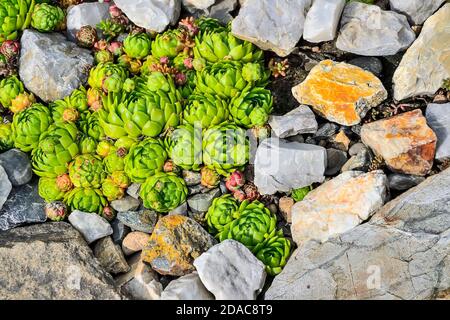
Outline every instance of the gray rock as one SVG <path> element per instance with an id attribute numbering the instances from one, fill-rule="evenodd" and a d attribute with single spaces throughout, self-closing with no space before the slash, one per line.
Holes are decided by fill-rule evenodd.
<path id="1" fill-rule="evenodd" d="M 315 43 L 333 40 L 335 37 L 340 18 L 346 2 L 345 0 L 315 0 L 312 5 L 306 16 L 304 27 L 303 39 Z"/>
<path id="2" fill-rule="evenodd" d="M 182 173 L 183 178 L 185 181 L 187 186 L 193 186 L 197 185 L 201 183 L 201 174 L 198 172 L 183 170 Z"/>
<path id="3" fill-rule="evenodd" d="M 40 33 L 31 29 L 26 29 L 21 38 L 21 49 L 19 75 L 26 88 L 33 93 L 46 102 L 57 100 L 66 97 L 75 89 L 86 82 L 90 69 L 93 64 L 93 58 L 89 50 L 80 48 L 75 44 L 66 40 L 62 34 L 56 33 Z"/>
<path id="4" fill-rule="evenodd" d="M 213 18 L 218 19 L 221 23 L 226 24 L 231 20 L 233 19 L 233 16 L 229 13 L 236 9 L 238 2 L 238 0 L 218 0 L 215 5 L 211 6 L 209 12 L 209 17 Z"/>
<path id="5" fill-rule="evenodd" d="M 417 25 L 421 24 L 436 11 L 445 0 L 411 0 L 407 1 L 401 0 L 389 0 L 390 8 L 395 11 L 402 13 L 408 16 L 408 17 L 412 23 Z"/>
<path id="6" fill-rule="evenodd" d="M 182 4 L 185 9 L 190 13 L 194 13 L 199 10 L 206 10 L 214 4 L 216 3 L 216 0 L 182 0 Z"/>
<path id="7" fill-rule="evenodd" d="M 339 128 L 339 126 L 338 125 L 333 123 L 327 122 L 319 127 L 317 131 L 314 135 L 314 138 L 319 139 L 330 138 L 338 132 Z"/>
<path id="8" fill-rule="evenodd" d="M 234 240 L 226 240 L 209 249 L 194 261 L 194 265 L 203 284 L 207 290 L 214 294 L 216 300 L 255 300 L 264 285 L 266 274 L 264 264 L 260 261 L 242 244 Z"/>
<path id="9" fill-rule="evenodd" d="M 115 200 L 110 203 L 112 208 L 118 212 L 124 212 L 133 211 L 138 209 L 140 205 L 140 201 L 130 196 L 125 196 L 124 198 L 117 200 Z"/>
<path id="10" fill-rule="evenodd" d="M 336 47 L 341 50 L 365 56 L 379 56 L 392 55 L 409 47 L 415 39 L 415 34 L 409 25 L 406 17 L 393 11 L 384 11 L 379 7 L 375 5 L 369 5 L 358 2 L 351 2 L 346 5 L 341 20 L 340 34 L 337 39 Z"/>
<path id="11" fill-rule="evenodd" d="M 309 241 L 295 251 L 282 272 L 275 279 L 265 295 L 266 300 L 279 299 L 285 300 L 292 299 L 402 299 L 409 300 L 447 298 L 450 286 L 450 262 L 448 258 L 450 253 L 449 231 L 450 227 L 449 213 L 450 209 L 450 169 L 447 169 L 406 192 L 387 204 L 374 215 L 369 223 L 363 224 L 322 244 L 315 241 Z"/>
<path id="12" fill-rule="evenodd" d="M 24 224 L 44 222 L 47 220 L 44 210 L 45 203 L 38 193 L 38 179 L 34 178 L 30 183 L 17 187 L 13 188 L 7 200 L 3 205 L 3 207 L 0 211 L 0 230 L 7 230 Z M 2 187 L 0 191 L 1 194 L 3 190 Z M 1 181 L 0 186 L 1 187 Z"/>
<path id="13" fill-rule="evenodd" d="M 292 221 L 291 229 L 293 240 L 300 246 L 310 239 L 324 242 L 330 238 L 343 233 L 362 223 L 374 214 L 385 202 L 387 198 L 387 178 L 381 169 L 367 173 L 359 171 L 347 171 L 332 179 L 324 183 L 317 188 L 307 194 L 303 200 L 296 203 L 291 209 Z"/>
<path id="14" fill-rule="evenodd" d="M 313 183 L 323 181 L 327 163 L 326 154 L 326 149 L 318 146 L 293 142 L 288 142 L 285 140 L 273 137 L 263 141 L 259 146 L 256 152 L 255 165 L 255 178 L 254 182 L 261 194 L 273 194 L 278 191 L 283 192 L 288 192 L 294 189 L 311 185 Z"/>
<path id="15" fill-rule="evenodd" d="M 128 273 L 121 275 L 116 279 L 116 283 L 132 298 L 136 300 L 159 300 L 164 287 L 159 281 L 158 274 L 152 270 L 150 266 L 144 263 L 141 259 L 140 254 L 134 254 L 128 262 L 131 268 L 131 269 Z"/>
<path id="16" fill-rule="evenodd" d="M 119 212 L 117 215 L 117 219 L 132 229 L 135 230 L 151 234 L 157 222 L 159 217 L 157 213 L 153 211 L 149 210 L 140 210 L 142 211 Z"/>
<path id="17" fill-rule="evenodd" d="M 59 222 L 34 225 L 7 231 L 0 233 L 0 263 L 2 267 L 0 273 L 0 295 L 3 299 L 12 300 L 18 299 L 23 300 L 98 300 L 121 299 L 122 297 L 111 276 L 103 270 L 80 234 L 67 223 Z"/>
<path id="18" fill-rule="evenodd" d="M 221 181 L 219 185 L 220 190 L 222 194 L 226 194 L 230 192 L 229 191 L 226 186 L 226 183 L 223 181 Z"/>
<path id="19" fill-rule="evenodd" d="M 187 202 L 185 202 L 176 208 L 172 210 L 167 214 L 171 215 L 182 215 L 186 216 L 187 215 L 188 209 Z"/>
<path id="20" fill-rule="evenodd" d="M 269 124 L 277 137 L 284 138 L 297 135 L 298 134 L 314 133 L 317 131 L 318 125 L 314 114 L 308 106 L 304 105 L 300 105 L 299 107 L 282 116 L 270 116 L 269 120 Z"/>
<path id="21" fill-rule="evenodd" d="M 96 27 L 98 23 L 105 19 L 109 18 L 109 3 L 102 3 L 96 2 L 94 3 L 81 3 L 81 4 L 69 7 L 67 11 L 67 36 L 71 41 L 75 41 L 75 36 L 78 31 L 81 27 L 89 25 L 89 26 Z M 97 32 L 100 34 L 101 30 L 97 28 Z"/>
<path id="22" fill-rule="evenodd" d="M 332 148 L 328 148 L 330 149 L 326 149 L 327 153 L 327 166 L 324 174 L 328 176 L 330 176 L 334 175 L 340 171 L 342 167 L 346 162 L 347 160 L 347 156 L 346 152 Z"/>
<path id="23" fill-rule="evenodd" d="M 123 11 L 132 22 L 138 26 L 153 32 L 161 32 L 165 30 L 167 26 L 176 24 L 179 17 L 181 9 L 181 0 L 114 0 L 115 4 Z"/>
<path id="24" fill-rule="evenodd" d="M 190 186 L 188 188 L 188 194 L 190 195 L 194 195 L 200 193 L 204 193 L 208 191 L 210 189 L 200 184 L 196 184 L 198 185 Z"/>
<path id="25" fill-rule="evenodd" d="M 388 174 L 389 189 L 392 190 L 402 191 L 407 190 L 417 185 L 425 180 L 425 178 L 421 176 L 410 175 L 394 173 L 389 175 Z"/>
<path id="26" fill-rule="evenodd" d="M 108 236 L 103 238 L 96 242 L 94 249 L 94 256 L 98 259 L 100 263 L 106 271 L 112 274 L 115 274 L 127 272 L 131 269 L 130 268 L 119 245 L 115 244 L 112 239 Z"/>
<path id="27" fill-rule="evenodd" d="M 428 125 L 430 126 L 435 133 L 437 137 L 437 143 L 436 150 L 435 159 L 442 161 L 446 159 L 450 158 L 450 102 L 445 104 L 428 104 L 426 111 L 426 117 Z"/>
<path id="28" fill-rule="evenodd" d="M 0 164 L 5 170 L 8 175 L 9 179 L 13 186 L 20 186 L 25 184 L 31 181 L 32 177 L 32 170 L 30 161 L 28 155 L 21 151 L 17 149 L 12 149 L 1 154 L 0 155 Z"/>
<path id="29" fill-rule="evenodd" d="M 367 148 L 363 143 L 359 142 L 354 144 L 350 147 L 350 148 L 348 152 L 350 156 L 352 156 L 356 155 L 361 152 L 362 149 L 367 149 Z"/>
<path id="30" fill-rule="evenodd" d="M 450 77 L 450 64 L 447 59 L 448 41 L 442 40 L 450 38 L 450 28 L 448 28 L 448 22 L 450 19 L 450 3 L 446 4 L 431 17 L 427 19 L 417 39 L 411 46 L 403 56 L 400 63 L 396 69 L 393 77 L 394 93 L 394 98 L 399 101 L 411 97 L 421 95 L 433 95 L 442 86 L 443 80 Z"/>
<path id="31" fill-rule="evenodd" d="M 379 79 L 382 75 L 383 67 L 382 63 L 380 59 L 375 57 L 356 57 L 358 58 L 351 59 L 348 63 L 359 67 L 376 75 Z"/>
<path id="32" fill-rule="evenodd" d="M 12 189 L 12 185 L 8 177 L 6 170 L 3 168 L 1 164 L 0 165 L 0 211 L 7 200 L 10 193 Z"/>
<path id="33" fill-rule="evenodd" d="M 72 226 L 80 232 L 83 236 L 88 244 L 89 244 L 97 240 L 110 235 L 114 232 L 107 220 L 96 214 L 92 213 L 87 213 L 76 210 L 70 214 L 68 219 Z"/>
<path id="34" fill-rule="evenodd" d="M 127 194 L 136 199 L 139 199 L 139 195 L 141 184 L 137 183 L 132 183 L 127 189 Z"/>
<path id="35" fill-rule="evenodd" d="M 114 243 L 119 244 L 121 243 L 127 234 L 131 231 L 129 227 L 124 224 L 119 220 L 116 217 L 111 223 L 111 224 L 113 231 L 112 238 L 114 242 Z"/>
<path id="36" fill-rule="evenodd" d="M 300 0 L 296 1 L 284 0 L 277 1 L 267 0 L 247 0 L 242 6 L 238 15 L 232 22 L 232 33 L 237 37 L 254 43 L 264 50 L 272 50 L 278 55 L 284 57 L 291 53 L 302 36 L 306 10 L 310 7 L 311 0 Z"/>
<path id="37" fill-rule="evenodd" d="M 366 148 L 362 148 L 358 153 L 357 155 L 353 156 L 345 163 L 341 169 L 342 172 L 353 170 L 360 171 L 367 171 L 370 165 L 372 157 L 370 151 Z"/>
<path id="38" fill-rule="evenodd" d="M 168 286 L 164 290 L 161 295 L 161 300 L 214 300 L 214 296 L 207 290 L 201 281 L 199 277 L 197 272 L 193 272 L 170 282 Z"/>
<path id="39" fill-rule="evenodd" d="M 194 213 L 205 212 L 208 210 L 214 198 L 220 197 L 221 193 L 220 188 L 216 188 L 206 193 L 203 193 L 197 194 L 189 198 L 188 198 L 187 202 L 189 206 L 189 207 Z"/>

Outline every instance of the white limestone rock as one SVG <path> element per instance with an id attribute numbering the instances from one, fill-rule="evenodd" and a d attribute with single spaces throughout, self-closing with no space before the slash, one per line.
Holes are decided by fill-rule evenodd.
<path id="1" fill-rule="evenodd" d="M 304 28 L 303 38 L 308 41 L 314 43 L 333 40 L 335 37 L 340 18 L 346 2 L 345 0 L 315 0 L 312 5 L 306 16 Z"/>
<path id="2" fill-rule="evenodd" d="M 317 131 L 318 125 L 314 114 L 308 106 L 304 105 L 300 105 L 299 107 L 293 110 L 282 116 L 270 116 L 269 120 L 269 124 L 277 137 L 284 138 L 297 135 L 298 134 L 314 133 Z"/>
<path id="3" fill-rule="evenodd" d="M 197 272 L 193 272 L 170 282 L 164 290 L 161 295 L 161 300 L 214 300 L 214 296 L 207 290 L 201 281 L 199 277 Z"/>
<path id="4" fill-rule="evenodd" d="M 430 126 L 435 133 L 437 137 L 437 141 L 435 159 L 442 161 L 450 158 L 450 102 L 445 104 L 428 104 L 426 111 L 426 117 L 428 125 Z"/>
<path id="5" fill-rule="evenodd" d="M 76 41 L 75 35 L 81 27 L 89 25 L 89 26 L 96 27 L 97 24 L 103 20 L 109 18 L 109 3 L 102 3 L 97 2 L 93 3 L 84 3 L 77 5 L 69 7 L 67 13 L 67 35 L 70 41 Z M 99 33 L 102 31 L 98 28 L 97 31 Z"/>
<path id="6" fill-rule="evenodd" d="M 401 0 L 389 0 L 391 10 L 398 11 L 396 12 L 402 13 L 408 16 L 413 23 L 417 25 L 421 24 L 436 11 L 445 0 L 407 0 L 409 1 Z"/>

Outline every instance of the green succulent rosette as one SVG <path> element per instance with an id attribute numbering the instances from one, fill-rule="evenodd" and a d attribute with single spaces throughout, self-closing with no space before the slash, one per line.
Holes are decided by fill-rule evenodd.
<path id="1" fill-rule="evenodd" d="M 212 18 L 204 17 L 198 18 L 195 22 L 198 27 L 200 31 L 199 36 L 201 37 L 202 34 L 212 32 L 216 32 L 218 33 L 223 32 L 227 32 L 230 30 L 227 27 L 222 25 L 219 20 Z"/>
<path id="2" fill-rule="evenodd" d="M 196 86 L 196 74 L 195 70 L 186 70 L 185 73 L 187 80 L 185 84 L 183 85 L 178 87 L 178 90 L 183 98 L 187 99 L 195 92 Z"/>
<path id="3" fill-rule="evenodd" d="M 103 195 L 107 198 L 108 201 L 113 201 L 119 199 L 123 197 L 125 193 L 125 189 L 124 189 L 120 187 L 110 178 L 106 178 L 102 184 L 102 191 Z"/>
<path id="4" fill-rule="evenodd" d="M 125 171 L 132 182 L 143 183 L 149 177 L 162 170 L 167 157 L 167 153 L 160 139 L 148 138 L 131 147 L 125 159 Z"/>
<path id="5" fill-rule="evenodd" d="M 118 148 L 114 147 L 112 151 L 110 152 L 108 156 L 105 157 L 103 161 L 104 161 L 105 171 L 109 174 L 111 174 L 116 171 L 123 171 L 125 167 L 125 157 L 128 151 L 124 148 Z"/>
<path id="6" fill-rule="evenodd" d="M 259 87 L 255 87 L 235 97 L 230 104 L 230 111 L 231 119 L 237 124 L 246 128 L 251 128 L 255 126 L 262 126 L 267 123 L 269 116 L 273 109 L 273 98 L 270 91 Z"/>
<path id="7" fill-rule="evenodd" d="M 204 132 L 202 144 L 203 146 L 203 163 L 207 166 L 216 170 L 219 174 L 227 176 L 232 172 L 236 170 L 242 170 L 249 160 L 249 142 L 245 130 L 233 124 L 226 122 L 220 125 L 212 127 Z"/>
<path id="8" fill-rule="evenodd" d="M 20 94 L 24 92 L 24 86 L 22 82 L 14 75 L 8 77 L 1 80 L 0 83 L 0 103 L 3 107 L 7 108 L 11 107 L 12 100 L 16 98 Z"/>
<path id="9" fill-rule="evenodd" d="M 228 105 L 227 101 L 215 96 L 205 93 L 207 94 L 192 94 L 183 112 L 184 117 L 184 121 L 192 125 L 200 125 L 202 129 L 207 129 L 212 126 L 218 125 L 228 120 L 229 114 Z"/>
<path id="10" fill-rule="evenodd" d="M 96 153 L 97 146 L 98 144 L 97 140 L 96 140 L 89 136 L 84 134 L 83 133 L 80 137 L 79 148 L 81 154 L 89 154 Z"/>
<path id="11" fill-rule="evenodd" d="M 136 59 L 142 59 L 150 54 L 151 46 L 151 40 L 149 36 L 145 33 L 138 33 L 134 34 L 129 34 L 125 39 L 123 43 L 123 49 L 126 54 L 130 57 Z"/>
<path id="12" fill-rule="evenodd" d="M 239 206 L 235 198 L 230 194 L 226 194 L 214 199 L 210 207 L 207 212 L 206 216 L 206 220 L 208 227 L 209 232 L 215 235 L 223 230 L 226 225 L 230 223 L 237 218 Z"/>
<path id="13" fill-rule="evenodd" d="M 65 19 L 66 19 L 64 11 L 59 7 L 50 5 L 46 3 L 36 4 L 36 5 L 32 14 L 31 19 L 31 26 L 37 30 L 41 32 L 49 32 L 55 30 L 60 30 L 64 29 L 65 25 Z"/>
<path id="14" fill-rule="evenodd" d="M 9 123 L 0 123 L 0 153 L 2 153 L 14 147 L 14 143 L 12 129 L 12 125 Z"/>
<path id="15" fill-rule="evenodd" d="M 224 60 L 237 61 L 245 63 L 250 62 L 261 62 L 263 58 L 263 51 L 258 48 L 250 42 L 241 40 L 232 35 L 230 32 L 224 31 L 220 32 L 203 32 L 200 37 L 195 37 L 194 58 L 202 58 L 211 63 L 218 62 Z"/>
<path id="16" fill-rule="evenodd" d="M 78 124 L 81 132 L 97 141 L 99 141 L 105 138 L 105 134 L 103 129 L 100 125 L 99 120 L 99 116 L 98 112 L 92 114 L 88 113 L 87 112 L 87 116 L 83 117 L 79 122 Z"/>
<path id="17" fill-rule="evenodd" d="M 126 95 L 122 93 L 108 93 L 108 95 L 102 97 L 102 109 L 98 110 L 95 115 L 98 115 L 98 122 L 104 133 L 107 137 L 114 139 L 118 139 L 122 137 L 127 135 L 125 128 L 125 124 L 123 120 L 125 117 L 124 115 L 127 111 L 127 104 Z"/>
<path id="18" fill-rule="evenodd" d="M 294 200 L 295 202 L 302 201 L 306 196 L 312 189 L 312 186 L 308 186 L 300 188 L 299 188 L 292 190 L 291 196 Z"/>
<path id="19" fill-rule="evenodd" d="M 254 248 L 254 252 L 256 257 L 266 265 L 266 271 L 269 275 L 274 276 L 280 273 L 282 269 L 286 264 L 291 252 L 291 243 L 288 239 L 284 237 L 282 231 L 280 230 L 273 236 L 265 240 Z"/>
<path id="20" fill-rule="evenodd" d="M 107 200 L 99 189 L 87 188 L 74 188 L 74 189 L 65 194 L 64 200 L 71 210 L 72 211 L 78 210 L 83 212 L 92 213 L 102 214 L 104 206 L 107 206 Z"/>
<path id="21" fill-rule="evenodd" d="M 65 192 L 61 191 L 58 187 L 56 183 L 56 178 L 52 178 L 42 177 L 39 179 L 38 188 L 38 192 L 41 198 L 42 198 L 47 202 L 51 202 L 61 200 L 64 198 Z"/>
<path id="22" fill-rule="evenodd" d="M 270 212 L 271 211 L 258 201 L 249 202 L 245 199 L 242 203 L 239 209 L 239 217 L 228 224 L 224 226 L 223 230 L 218 235 L 219 240 L 223 241 L 227 239 L 232 239 L 242 243 L 254 253 L 256 246 L 259 244 L 275 235 L 276 230 L 275 230 L 277 219 L 275 215 Z"/>
<path id="23" fill-rule="evenodd" d="M 162 57 L 174 58 L 182 51 L 183 45 L 181 41 L 182 32 L 178 29 L 172 29 L 160 34 L 158 34 L 154 40 L 151 45 L 152 51 L 151 49 L 152 56 L 158 59 Z"/>
<path id="24" fill-rule="evenodd" d="M 87 97 L 87 93 L 86 89 L 82 86 L 78 89 L 75 89 L 71 94 L 70 96 L 66 97 L 70 106 L 75 108 L 81 113 L 87 112 L 89 108 Z"/>
<path id="25" fill-rule="evenodd" d="M 90 154 L 85 154 L 75 157 L 74 159 L 69 165 L 69 176 L 75 187 L 91 188 L 100 188 L 103 181 L 106 177 L 106 172 L 104 171 L 103 162 L 98 156 Z"/>
<path id="26" fill-rule="evenodd" d="M 140 195 L 143 200 L 144 207 L 163 213 L 168 212 L 176 208 L 184 202 L 185 202 L 188 192 L 186 185 L 184 180 L 173 173 L 159 172 L 149 177 L 142 185 L 140 191 Z"/>
<path id="27" fill-rule="evenodd" d="M 79 111 L 75 108 L 69 105 L 68 101 L 65 99 L 61 100 L 57 100 L 50 104 L 50 107 L 52 111 L 52 115 L 54 123 L 61 122 L 68 122 L 75 123 L 79 120 L 80 116 L 80 115 Z"/>
<path id="28" fill-rule="evenodd" d="M 244 79 L 242 72 L 243 65 L 241 63 L 232 61 L 222 61 L 206 66 L 202 70 L 197 72 L 197 84 L 196 89 L 200 92 L 218 96 L 223 99 L 227 99 L 235 97 L 249 85 L 249 82 Z"/>
<path id="29" fill-rule="evenodd" d="M 13 119 L 12 128 L 15 147 L 24 152 L 29 152 L 36 148 L 38 144 L 40 136 L 48 129 L 52 122 L 51 113 L 49 108 L 39 103 L 35 103 L 30 107 L 14 115 Z"/>
<path id="30" fill-rule="evenodd" d="M 201 169 L 202 161 L 202 128 L 196 128 L 189 124 L 179 126 L 175 129 L 167 134 L 164 142 L 169 156 L 173 161 L 175 165 L 187 170 L 199 171 Z"/>
<path id="31" fill-rule="evenodd" d="M 35 174 L 41 177 L 56 177 L 65 173 L 67 173 L 69 164 L 79 153 L 78 140 L 78 131 L 76 126 L 71 123 L 55 123 L 48 128 L 48 130 L 41 135 L 37 148 L 32 151 L 32 163 Z"/>
<path id="32" fill-rule="evenodd" d="M 173 78 L 169 75 L 166 75 L 160 72 L 152 72 L 137 78 L 136 85 L 136 91 L 140 92 L 141 94 L 145 94 L 153 92 L 162 91 L 166 93 L 170 93 L 174 95 L 174 99 L 181 100 L 181 97 L 177 91 Z"/>
<path id="33" fill-rule="evenodd" d="M 120 92 L 125 82 L 128 77 L 128 71 L 122 66 L 109 62 L 105 63 L 100 63 L 96 66 L 90 70 L 88 81 L 89 85 L 93 88 L 97 89 L 101 89 L 106 92 Z"/>
<path id="34" fill-rule="evenodd" d="M 0 3 L 0 44 L 6 40 L 13 40 L 17 39 L 20 31 L 26 29 L 30 24 L 31 20 L 31 16 L 34 8 L 35 2 L 34 0 L 2 0 Z"/>

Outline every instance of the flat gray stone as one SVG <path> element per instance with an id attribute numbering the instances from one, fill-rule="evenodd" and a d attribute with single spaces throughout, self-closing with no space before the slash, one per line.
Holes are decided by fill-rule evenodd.
<path id="1" fill-rule="evenodd" d="M 80 232 L 83 236 L 88 244 L 92 243 L 96 240 L 106 237 L 112 234 L 113 230 L 111 226 L 107 220 L 96 214 L 92 213 L 87 213 L 76 210 L 70 214 L 68 219 L 72 226 Z"/>
<path id="2" fill-rule="evenodd" d="M 0 263 L 1 267 L 0 276 L 0 295 L 2 299 L 13 300 L 116 300 L 124 298 L 123 297 L 111 276 L 102 268 L 83 238 L 70 224 L 63 222 L 51 222 L 18 228 L 0 233 Z"/>
<path id="3" fill-rule="evenodd" d="M 345 0 L 315 0 L 312 5 L 306 16 L 304 28 L 303 38 L 307 41 L 314 43 L 333 40 L 335 37 L 340 18 L 346 2 Z"/>
<path id="4" fill-rule="evenodd" d="M 376 57 L 358 57 L 348 61 L 348 63 L 359 67 L 376 75 L 379 79 L 382 75 L 383 67 L 383 65 L 380 59 Z"/>
<path id="5" fill-rule="evenodd" d="M 117 219 L 132 229 L 135 230 L 151 234 L 157 222 L 159 217 L 157 213 L 153 211 L 149 210 L 139 210 L 141 211 L 119 212 L 117 215 Z"/>
<path id="6" fill-rule="evenodd" d="M 437 10 L 445 0 L 407 0 L 409 1 L 401 0 L 389 0 L 391 10 L 407 15 L 411 22 L 417 25 L 421 24 Z"/>
<path id="7" fill-rule="evenodd" d="M 127 189 L 127 194 L 136 199 L 139 199 L 140 197 L 139 195 L 141 184 L 137 183 L 132 183 Z"/>
<path id="8" fill-rule="evenodd" d="M 304 105 L 300 105 L 299 107 L 293 110 L 282 116 L 269 116 L 269 124 L 277 137 L 280 138 L 284 138 L 301 134 L 314 133 L 317 131 L 318 125 L 315 116 L 313 112 L 309 107 Z"/>
<path id="9" fill-rule="evenodd" d="M 264 264 L 260 261 L 242 244 L 234 240 L 225 240 L 211 248 L 194 260 L 194 265 L 203 284 L 207 290 L 214 294 L 216 300 L 255 300 L 264 285 L 266 274 Z"/>
<path id="10" fill-rule="evenodd" d="M 90 51 L 79 47 L 75 44 L 66 40 L 66 39 L 61 33 L 40 33 L 31 29 L 26 29 L 21 38 L 21 49 L 19 75 L 26 88 L 44 101 L 48 102 L 61 99 L 71 94 L 73 90 L 78 88 L 87 81 L 89 71 L 94 61 Z"/>
<path id="11" fill-rule="evenodd" d="M 428 104 L 426 111 L 426 117 L 428 125 L 430 126 L 435 133 L 437 137 L 437 141 L 435 159 L 442 161 L 446 159 L 450 158 L 450 102 L 445 104 Z"/>
<path id="12" fill-rule="evenodd" d="M 110 203 L 112 208 L 118 212 L 124 212 L 137 210 L 140 206 L 141 202 L 131 196 L 126 196 L 121 199 L 117 200 L 115 200 Z"/>
<path id="13" fill-rule="evenodd" d="M 103 238 L 96 242 L 94 249 L 94 256 L 98 259 L 100 263 L 106 271 L 112 274 L 116 274 L 128 272 L 130 268 L 119 245 L 115 244 L 111 238 L 108 236 Z"/>
<path id="14" fill-rule="evenodd" d="M 25 184 L 31 181 L 33 174 L 29 158 L 27 154 L 17 149 L 12 149 L 0 154 L 0 165 L 4 168 L 8 175 L 9 179 L 13 186 L 20 186 Z"/>
<path id="15" fill-rule="evenodd" d="M 283 57 L 288 55 L 293 51 L 303 32 L 303 27 L 305 19 L 305 15 L 311 4 L 311 0 L 299 0 L 295 1 L 285 0 L 276 1 L 268 0 L 247 0 L 242 5 L 238 15 L 232 22 L 232 33 L 237 37 L 252 42 L 264 50 L 272 50 L 278 55 Z"/>
<path id="16" fill-rule="evenodd" d="M 175 24 L 178 20 L 181 9 L 181 0 L 115 0 L 114 2 L 127 16 L 132 22 L 138 26 L 154 32 L 161 32 L 165 30 L 167 26 Z"/>
<path id="17" fill-rule="evenodd" d="M 326 148 L 327 154 L 327 165 L 326 170 L 324 174 L 328 176 L 334 175 L 340 171 L 342 167 L 347 161 L 347 153 L 343 151 L 332 148 L 328 148 L 327 150 Z"/>
<path id="18" fill-rule="evenodd" d="M 36 177 L 27 184 L 13 188 L 7 200 L 0 211 L 0 230 L 6 230 L 26 224 L 45 222 L 47 218 L 44 209 L 45 203 L 38 193 L 38 178 Z"/>
<path id="19" fill-rule="evenodd" d="M 324 174 L 327 164 L 327 158 L 326 149 L 319 146 L 294 142 L 289 142 L 285 140 L 272 137 L 261 142 L 256 152 L 255 161 L 255 178 L 254 182 L 261 194 L 273 194 L 278 191 L 283 192 L 288 192 L 294 189 L 311 185 L 316 182 L 323 182 L 325 178 Z"/>
<path id="20" fill-rule="evenodd" d="M 109 18 L 109 3 L 102 3 L 97 2 L 93 3 L 81 3 L 81 4 L 69 7 L 67 11 L 67 34 L 68 38 L 72 41 L 76 40 L 75 36 L 79 29 L 84 26 L 88 25 L 94 27 L 103 20 Z M 101 30 L 97 29 L 98 34 L 100 35 Z"/>
<path id="21" fill-rule="evenodd" d="M 346 5 L 341 18 L 339 35 L 337 39 L 336 46 L 340 50 L 366 56 L 382 56 L 393 55 L 400 51 L 408 48 L 415 39 L 415 33 L 410 27 L 406 17 L 393 11 L 385 11 L 375 5 L 370 5 L 359 2 L 351 2 Z"/>
<path id="22" fill-rule="evenodd" d="M 404 193 L 380 209 L 369 222 L 361 225 L 322 244 L 316 241 L 309 241 L 295 251 L 284 269 L 275 279 L 265 295 L 266 300 L 311 299 L 349 299 L 353 300 L 372 299 L 398 299 L 411 300 L 447 298 L 450 286 L 450 262 L 448 258 L 450 253 L 450 241 L 449 237 L 450 223 L 450 168 L 438 174 L 430 177 L 422 183 Z"/>
<path id="23" fill-rule="evenodd" d="M 410 175 L 395 173 L 388 175 L 389 189 L 391 190 L 402 191 L 407 190 L 417 185 L 425 180 L 425 178 L 421 176 Z"/>
<path id="24" fill-rule="evenodd" d="M 189 207 L 194 213 L 205 212 L 208 210 L 211 205 L 213 200 L 221 195 L 221 192 L 219 188 L 216 188 L 206 193 L 202 193 L 194 195 L 187 200 Z"/>
<path id="25" fill-rule="evenodd" d="M 12 189 L 12 185 L 8 177 L 7 173 L 0 163 L 0 210 L 1 210 L 9 195 Z"/>
<path id="26" fill-rule="evenodd" d="M 122 243 L 123 240 L 130 231 L 131 231 L 129 227 L 124 224 L 119 220 L 116 217 L 111 223 L 111 225 L 113 229 L 112 240 L 113 238 L 114 243 L 118 244 Z"/>
<path id="27" fill-rule="evenodd" d="M 197 272 L 193 272 L 172 281 L 169 284 L 164 290 L 161 295 L 161 300 L 214 300 L 214 296 L 207 290 L 201 281 L 199 277 Z"/>

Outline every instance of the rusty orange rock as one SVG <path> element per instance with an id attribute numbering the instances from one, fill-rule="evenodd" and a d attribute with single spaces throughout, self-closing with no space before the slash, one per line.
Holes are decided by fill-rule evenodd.
<path id="1" fill-rule="evenodd" d="M 331 60 L 324 60 L 314 67 L 304 81 L 292 89 L 293 96 L 302 104 L 310 105 L 316 112 L 330 121 L 348 126 L 357 125 L 371 108 L 376 106 L 387 98 L 387 92 L 381 82 L 375 75 L 356 66 L 341 62 L 337 63 Z"/>
<path id="2" fill-rule="evenodd" d="M 195 270 L 193 262 L 196 258 L 206 251 L 216 243 L 215 239 L 210 235 L 194 220 L 185 216 L 177 215 L 169 215 L 161 218 L 156 225 L 151 236 L 148 245 L 142 250 L 142 257 L 143 261 L 150 263 L 153 269 L 159 273 L 165 275 L 181 276 L 189 273 Z"/>
<path id="3" fill-rule="evenodd" d="M 419 108 L 393 117 L 376 121 L 362 126 L 361 133 L 362 141 L 372 149 L 376 155 L 381 156 L 392 171 L 416 175 L 425 175 L 430 172 L 432 167 L 436 148 L 437 137 L 433 131 L 427 124 L 426 119 Z"/>

